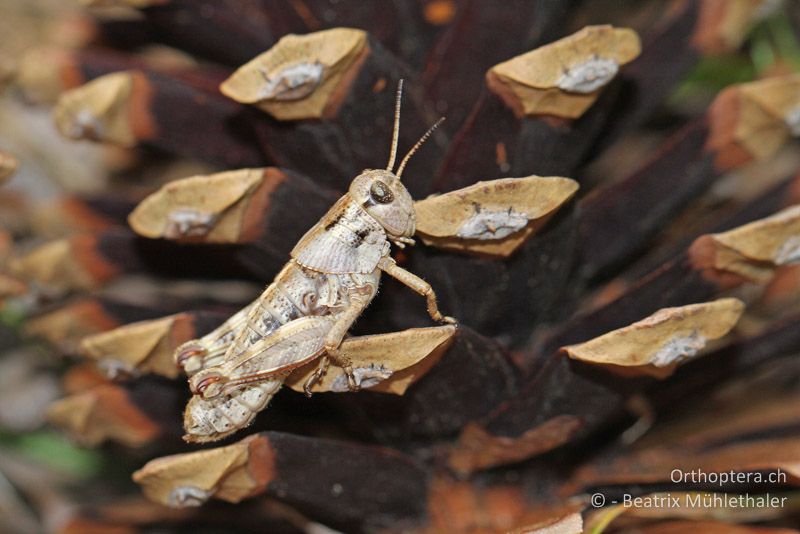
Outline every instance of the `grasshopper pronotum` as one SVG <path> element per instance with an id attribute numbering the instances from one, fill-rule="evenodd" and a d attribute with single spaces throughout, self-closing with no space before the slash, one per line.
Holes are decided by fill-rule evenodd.
<path id="1" fill-rule="evenodd" d="M 185 344 L 176 351 L 176 360 L 190 375 L 189 386 L 194 395 L 187 406 L 184 422 L 187 440 L 202 442 L 218 440 L 249 424 L 281 386 L 287 375 L 296 368 L 320 357 L 320 365 L 304 386 L 309 395 L 311 386 L 322 377 L 331 362 L 344 370 L 351 390 L 358 390 L 359 384 L 347 359 L 339 353 L 339 348 L 350 327 L 376 295 L 381 274 L 385 272 L 426 298 L 429 315 L 436 321 L 455 323 L 454 319 L 442 315 L 437 306 L 435 293 L 429 284 L 414 274 L 398 266 L 390 256 L 390 243 L 400 247 L 414 244 L 416 218 L 413 200 L 400 179 L 406 164 L 443 119 L 434 124 L 409 151 L 393 173 L 398 141 L 402 83 L 398 87 L 390 158 L 386 169 L 364 171 L 352 181 L 347 192 L 299 242 L 292 251 L 290 260 L 259 298 L 209 335 Z"/>

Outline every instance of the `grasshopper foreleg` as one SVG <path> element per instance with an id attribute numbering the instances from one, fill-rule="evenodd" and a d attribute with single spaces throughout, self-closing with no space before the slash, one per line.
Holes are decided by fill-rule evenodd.
<path id="1" fill-rule="evenodd" d="M 389 257 L 384 257 L 379 262 L 378 267 L 387 274 L 396 279 L 417 293 L 426 298 L 428 312 L 431 318 L 437 321 L 453 324 L 457 321 L 451 317 L 442 315 L 438 308 L 436 295 L 430 284 L 416 275 L 408 271 L 397 265 L 393 259 Z"/>

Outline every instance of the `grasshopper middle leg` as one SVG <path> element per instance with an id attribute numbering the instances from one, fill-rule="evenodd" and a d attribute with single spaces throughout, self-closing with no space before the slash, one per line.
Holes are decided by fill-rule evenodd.
<path id="1" fill-rule="evenodd" d="M 426 298 L 428 312 L 431 318 L 437 321 L 453 324 L 457 322 L 451 317 L 442 315 L 438 308 L 436 295 L 430 284 L 416 275 L 397 265 L 395 261 L 389 257 L 384 257 L 379 262 L 378 267 L 387 274 L 391 276 L 419 294 Z"/>
<path id="2" fill-rule="evenodd" d="M 371 300 L 372 286 L 367 286 L 350 292 L 350 304 L 339 316 L 325 337 L 325 347 L 326 353 L 321 358 L 320 364 L 304 385 L 305 394 L 311 396 L 311 389 L 325 374 L 331 362 L 342 369 L 347 377 L 349 389 L 355 392 L 360 388 L 356 380 L 349 360 L 340 353 L 339 348 L 345 336 L 356 319 L 360 316 Z"/>

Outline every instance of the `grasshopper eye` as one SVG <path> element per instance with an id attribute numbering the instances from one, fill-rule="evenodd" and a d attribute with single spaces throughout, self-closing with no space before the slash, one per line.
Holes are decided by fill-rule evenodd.
<path id="1" fill-rule="evenodd" d="M 386 204 L 390 203 L 394 200 L 394 196 L 388 186 L 384 182 L 377 180 L 372 183 L 370 190 L 370 197 L 376 202 L 382 204 Z"/>

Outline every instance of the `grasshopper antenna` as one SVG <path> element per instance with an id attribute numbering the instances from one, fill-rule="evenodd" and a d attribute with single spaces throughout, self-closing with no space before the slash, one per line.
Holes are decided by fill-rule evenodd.
<path id="1" fill-rule="evenodd" d="M 403 79 L 400 79 L 398 83 L 395 106 L 394 123 L 390 157 L 386 170 L 391 172 L 396 159 L 399 137 L 399 124 L 401 107 L 401 103 L 403 84 Z"/>
<path id="2" fill-rule="evenodd" d="M 427 131 L 408 152 L 401 162 L 396 174 L 398 178 L 402 175 L 403 170 L 413 154 L 419 149 L 430 136 L 433 132 L 441 123 L 445 121 L 445 117 L 441 117 L 434 125 L 430 127 Z"/>

